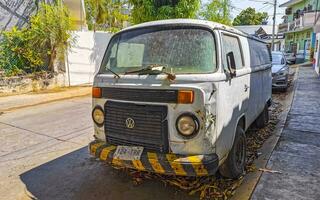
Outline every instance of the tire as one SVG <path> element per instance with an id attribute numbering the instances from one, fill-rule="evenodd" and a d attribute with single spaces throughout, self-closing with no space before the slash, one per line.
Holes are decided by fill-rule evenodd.
<path id="1" fill-rule="evenodd" d="M 264 110 L 262 112 L 255 121 L 255 127 L 260 128 L 258 129 L 263 128 L 268 124 L 269 118 L 269 113 L 267 104 L 264 108 Z"/>
<path id="2" fill-rule="evenodd" d="M 227 178 L 236 179 L 240 177 L 240 176 L 244 174 L 244 172 L 246 164 L 246 140 L 245 131 L 239 126 L 237 126 L 234 142 L 232 148 L 229 153 L 227 158 L 224 163 L 220 166 L 219 171 L 221 175 Z"/>

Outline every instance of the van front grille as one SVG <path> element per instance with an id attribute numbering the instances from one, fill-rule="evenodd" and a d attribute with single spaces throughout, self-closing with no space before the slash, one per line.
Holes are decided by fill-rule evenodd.
<path id="1" fill-rule="evenodd" d="M 150 102 L 169 103 L 177 103 L 178 97 L 178 91 L 176 90 L 153 89 L 138 89 L 122 88 L 118 88 L 104 87 L 106 88 L 102 88 L 102 97 L 104 98 L 117 100 L 130 101 Z"/>
<path id="2" fill-rule="evenodd" d="M 166 118 L 167 116 L 167 107 L 158 105 L 142 105 L 130 103 L 126 103 L 111 101 L 107 101 L 105 105 L 105 127 L 106 139 L 108 143 L 116 145 L 142 146 L 149 150 L 153 150 L 164 153 L 168 151 L 168 127 Z M 134 122 L 134 127 L 129 128 L 127 122 L 125 121 L 131 118 Z"/>

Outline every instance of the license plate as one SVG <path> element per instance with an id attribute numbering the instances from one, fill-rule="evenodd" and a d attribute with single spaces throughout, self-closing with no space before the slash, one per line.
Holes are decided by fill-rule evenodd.
<path id="1" fill-rule="evenodd" d="M 117 146 L 117 148 L 115 152 L 113 157 L 117 159 L 124 160 L 131 160 L 129 161 L 136 160 L 140 160 L 141 154 L 142 156 L 143 148 L 144 147 L 128 146 Z"/>

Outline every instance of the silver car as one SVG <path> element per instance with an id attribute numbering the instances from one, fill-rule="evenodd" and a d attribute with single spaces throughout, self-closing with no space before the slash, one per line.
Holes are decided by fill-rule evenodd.
<path id="1" fill-rule="evenodd" d="M 286 59 L 289 64 L 295 64 L 296 60 L 296 58 L 295 54 L 290 52 L 287 52 L 284 54 Z"/>
<path id="2" fill-rule="evenodd" d="M 289 67 L 287 61 L 283 52 L 278 51 L 274 51 L 273 53 L 272 51 L 272 88 L 275 89 L 279 89 L 283 91 L 286 91 L 288 87 L 288 86 Z"/>

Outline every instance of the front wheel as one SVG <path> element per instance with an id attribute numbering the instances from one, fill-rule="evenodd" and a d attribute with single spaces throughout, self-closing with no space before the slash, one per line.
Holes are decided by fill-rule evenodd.
<path id="1" fill-rule="evenodd" d="M 235 179 L 239 177 L 244 174 L 244 171 L 246 163 L 246 140 L 245 131 L 239 126 L 237 126 L 234 142 L 232 148 L 229 153 L 227 158 L 224 163 L 220 166 L 219 171 L 221 175 L 228 178 Z"/>

